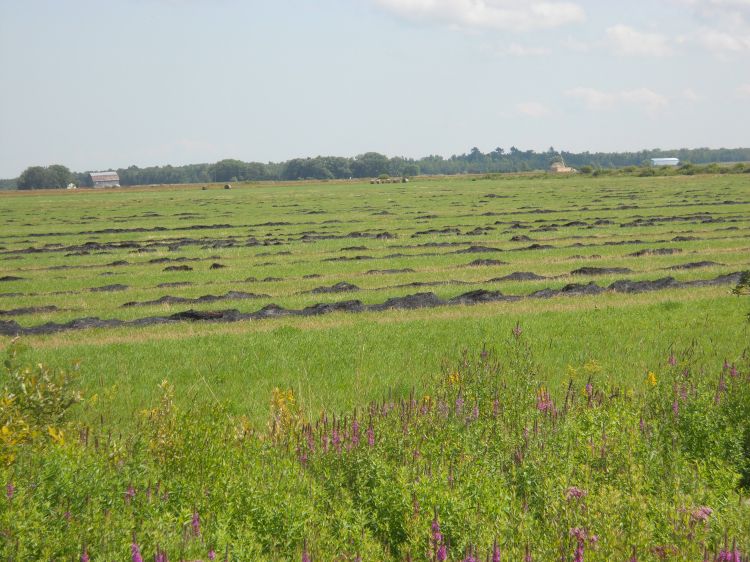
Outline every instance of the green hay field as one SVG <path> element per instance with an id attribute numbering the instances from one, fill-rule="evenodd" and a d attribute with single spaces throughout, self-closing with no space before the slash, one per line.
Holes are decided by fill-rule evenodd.
<path id="1" fill-rule="evenodd" d="M 429 290 L 445 300 L 474 289 L 498 290 L 507 295 L 526 295 L 544 288 L 592 281 L 605 286 L 618 279 L 651 280 L 671 275 L 679 281 L 705 279 L 747 269 L 750 262 L 750 177 L 743 175 L 645 178 L 604 178 L 524 176 L 483 179 L 421 179 L 407 184 L 379 185 L 344 183 L 221 186 L 31 192 L 1 196 L 0 275 L 22 278 L 0 283 L 0 310 L 55 306 L 57 310 L 1 316 L 24 327 L 85 317 L 129 320 L 193 310 L 235 309 L 251 313 L 271 303 L 296 310 L 318 303 L 357 299 L 368 305 Z M 271 391 L 275 387 L 294 388 L 307 408 L 341 410 L 390 394 L 404 396 L 464 349 L 477 349 L 503 339 L 518 321 L 535 339 L 549 381 L 565 382 L 569 368 L 594 359 L 613 372 L 638 378 L 673 348 L 697 342 L 710 361 L 739 354 L 748 338 L 743 308 L 728 285 L 630 294 L 612 293 L 434 308 L 294 317 L 233 323 L 181 322 L 142 327 L 98 328 L 23 337 L 36 358 L 58 366 L 78 362 L 85 392 L 102 400 L 77 414 L 128 424 L 134 413 L 153 402 L 162 378 L 175 383 L 177 402 L 218 401 L 262 425 Z M 121 307 L 124 303 L 152 301 L 167 295 L 190 298 L 230 291 L 257 294 L 258 298 L 214 302 Z M 580 267 L 627 268 L 633 272 L 591 276 L 570 275 Z M 490 281 L 515 272 L 529 272 L 552 279 L 525 281 Z M 355 285 L 358 291 L 316 294 L 310 291 L 343 282 Z M 630 256 L 642 249 L 673 249 L 675 254 Z M 684 270 L 668 268 L 698 261 L 718 264 Z M 473 245 L 496 249 L 492 252 L 460 253 Z M 499 260 L 503 264 L 469 266 L 476 259 Z M 91 291 L 110 284 L 127 286 L 117 291 Z M 170 265 L 191 267 L 191 271 L 163 271 Z M 533 243 L 551 248 L 528 249 Z"/>

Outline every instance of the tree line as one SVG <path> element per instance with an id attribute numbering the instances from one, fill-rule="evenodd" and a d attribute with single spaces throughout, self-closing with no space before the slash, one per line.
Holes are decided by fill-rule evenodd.
<path id="1" fill-rule="evenodd" d="M 520 172 L 547 169 L 551 162 L 562 157 L 567 165 L 577 168 L 587 167 L 596 170 L 648 165 L 651 158 L 676 157 L 683 163 L 701 164 L 750 161 L 750 148 L 720 149 L 705 148 L 670 150 L 653 149 L 634 152 L 558 152 L 552 146 L 546 151 L 520 150 L 513 146 L 506 150 L 499 147 L 485 154 L 475 146 L 467 153 L 447 157 L 432 155 L 420 158 L 388 157 L 375 151 L 352 157 L 322 156 L 294 159 L 276 163 L 247 162 L 235 159 L 225 159 L 215 163 L 193 164 L 181 166 L 155 166 L 142 168 L 134 165 L 116 170 L 123 186 L 166 184 L 309 179 L 320 180 L 377 177 L 383 175 L 396 176 L 478 174 Z M 0 188 L 9 189 L 64 188 L 71 183 L 81 187 L 92 186 L 88 172 L 74 172 L 62 165 L 56 164 L 45 167 L 35 166 L 27 168 L 18 179 L 0 180 Z"/>

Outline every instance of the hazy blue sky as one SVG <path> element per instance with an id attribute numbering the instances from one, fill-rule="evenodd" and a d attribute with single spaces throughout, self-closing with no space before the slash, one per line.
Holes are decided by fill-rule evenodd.
<path id="1" fill-rule="evenodd" d="M 485 152 L 495 148 L 601 150 L 750 145 L 750 0 L 545 0 L 0 0 L 0 177 L 14 177 L 27 166 L 60 163 L 79 171 L 117 167 L 210 162 L 229 157 L 265 162 L 320 154 L 353 155 L 370 150 L 405 156 L 462 153 L 476 145 Z"/>

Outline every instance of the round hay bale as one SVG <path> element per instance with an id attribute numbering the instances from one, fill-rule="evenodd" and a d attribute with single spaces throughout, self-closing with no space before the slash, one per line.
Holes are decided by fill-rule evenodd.
<path id="1" fill-rule="evenodd" d="M 232 189 L 231 185 L 229 184 L 225 184 L 224 187 L 225 191 L 226 190 Z"/>

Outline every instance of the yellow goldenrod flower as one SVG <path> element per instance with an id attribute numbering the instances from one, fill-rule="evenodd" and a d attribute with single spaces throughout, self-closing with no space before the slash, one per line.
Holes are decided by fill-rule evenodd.
<path id="1" fill-rule="evenodd" d="M 657 379 L 655 373 L 651 371 L 649 371 L 647 375 L 647 381 L 652 387 L 656 386 L 657 382 Z"/>

